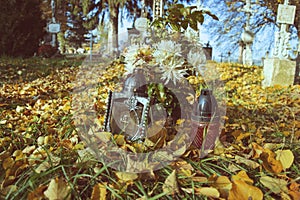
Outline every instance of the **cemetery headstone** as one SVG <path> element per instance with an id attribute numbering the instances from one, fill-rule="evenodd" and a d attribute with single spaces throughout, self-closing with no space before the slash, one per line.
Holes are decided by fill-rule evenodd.
<path id="1" fill-rule="evenodd" d="M 291 61 L 289 54 L 290 49 L 289 44 L 290 34 L 287 30 L 288 25 L 293 24 L 295 16 L 295 6 L 288 5 L 289 1 L 285 0 L 284 5 L 279 5 L 278 10 L 277 22 L 280 23 L 280 30 L 275 33 L 275 45 L 273 53 L 273 58 L 268 58 L 264 59 L 264 66 L 263 71 L 264 79 L 262 83 L 262 87 L 267 87 L 271 86 L 278 85 L 286 86 L 293 85 L 295 77 L 296 65 L 296 61 Z"/>
<path id="2" fill-rule="evenodd" d="M 212 53 L 213 49 L 209 43 L 208 41 L 203 48 L 206 58 L 206 60 L 212 60 Z"/>
<path id="3" fill-rule="evenodd" d="M 246 0 L 246 4 L 241 11 L 245 12 L 247 16 L 247 19 L 245 28 L 241 38 L 243 42 L 245 45 L 242 55 L 243 59 L 243 64 L 246 65 L 253 65 L 252 46 L 254 38 L 254 34 L 253 33 L 250 29 L 250 19 L 253 12 L 254 12 L 251 8 L 251 2 L 250 0 Z"/>
<path id="4" fill-rule="evenodd" d="M 244 42 L 241 40 L 239 42 L 239 52 L 238 63 L 243 63 L 243 54 L 245 46 Z"/>

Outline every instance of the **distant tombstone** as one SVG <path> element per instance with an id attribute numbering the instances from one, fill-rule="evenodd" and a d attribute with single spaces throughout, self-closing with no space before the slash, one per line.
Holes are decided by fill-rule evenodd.
<path id="1" fill-rule="evenodd" d="M 128 36 L 129 45 L 133 44 L 137 39 L 138 37 L 139 39 L 140 32 L 135 28 L 127 28 Z"/>
<path id="2" fill-rule="evenodd" d="M 295 15 L 294 11 L 295 7 L 288 5 L 289 0 L 285 0 L 285 5 L 279 5 L 278 10 L 277 22 L 281 23 L 280 31 L 275 33 L 275 47 L 273 53 L 273 58 L 269 58 L 264 60 L 264 67 L 263 69 L 264 79 L 261 86 L 266 87 L 277 85 L 287 86 L 293 85 L 295 80 L 296 66 L 296 61 L 290 60 L 289 53 L 290 48 L 289 45 L 290 34 L 287 30 L 287 25 L 294 21 Z"/>
<path id="3" fill-rule="evenodd" d="M 203 47 L 206 58 L 206 60 L 212 60 L 212 53 L 213 49 L 210 45 L 209 42 L 207 42 L 204 47 Z"/>
<path id="4" fill-rule="evenodd" d="M 243 52 L 243 64 L 245 65 L 249 65 L 249 66 L 253 64 L 252 46 L 252 44 L 254 39 L 254 35 L 251 31 L 246 29 L 243 33 L 242 36 L 242 41 L 244 42 L 245 46 Z"/>
<path id="5" fill-rule="evenodd" d="M 250 19 L 254 11 L 251 7 L 251 0 L 246 0 L 246 5 L 240 10 L 246 13 L 247 18 L 245 27 L 241 37 L 242 40 L 245 45 L 242 52 L 243 62 L 244 65 L 253 65 L 252 46 L 254 38 L 254 34 L 250 29 Z"/>
<path id="6" fill-rule="evenodd" d="M 271 59 L 265 59 L 264 62 L 263 75 L 264 73 L 264 79 L 262 83 L 263 87 L 267 87 L 277 85 L 286 86 L 293 85 L 294 81 L 295 73 L 295 69 L 296 63 L 297 62 L 286 59 L 273 58 Z"/>
<path id="7" fill-rule="evenodd" d="M 141 32 L 146 32 L 148 28 L 148 19 L 146 18 L 140 18 L 136 19 L 136 20 L 134 24 L 135 29 L 136 29 Z"/>
<path id="8" fill-rule="evenodd" d="M 241 40 L 239 42 L 239 52 L 238 63 L 243 63 L 243 54 L 245 46 L 244 42 Z"/>
<path id="9" fill-rule="evenodd" d="M 135 44 L 140 44 L 144 43 L 147 36 L 147 31 L 149 27 L 149 20 L 146 18 L 141 17 L 141 18 L 136 19 L 136 21 L 134 23 L 134 28 L 128 29 L 128 32 L 130 44 L 137 43 Z"/>

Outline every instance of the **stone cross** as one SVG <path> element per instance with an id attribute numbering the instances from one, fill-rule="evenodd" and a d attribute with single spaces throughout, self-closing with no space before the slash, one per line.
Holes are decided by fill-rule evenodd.
<path id="1" fill-rule="evenodd" d="M 254 11 L 251 8 L 251 0 L 246 0 L 246 5 L 240 10 L 246 13 L 247 18 L 246 25 L 242 34 L 242 40 L 245 45 L 245 48 L 243 52 L 243 64 L 246 65 L 252 65 L 253 63 L 252 48 L 252 44 L 254 39 L 254 35 L 252 31 L 250 29 L 250 20 L 251 16 Z"/>
<path id="2" fill-rule="evenodd" d="M 154 0 L 153 3 L 153 20 L 158 19 L 156 18 L 161 17 L 163 16 L 163 12 L 164 4 L 163 0 Z"/>
<path id="3" fill-rule="evenodd" d="M 279 4 L 278 8 L 277 17 L 277 22 L 280 23 L 280 30 L 276 32 L 275 33 L 275 45 L 274 49 L 273 56 L 282 59 L 289 59 L 289 50 L 291 49 L 289 43 L 291 33 L 287 31 L 288 25 L 293 24 L 295 16 L 296 6 L 287 5 L 289 4 L 289 0 L 285 0 L 284 4 Z"/>
<path id="4" fill-rule="evenodd" d="M 55 5 L 55 0 L 51 0 L 52 17 L 52 23 L 56 23 L 55 14 L 55 8 L 56 10 Z M 56 47 L 56 33 L 52 33 L 52 38 L 51 45 L 54 47 Z"/>

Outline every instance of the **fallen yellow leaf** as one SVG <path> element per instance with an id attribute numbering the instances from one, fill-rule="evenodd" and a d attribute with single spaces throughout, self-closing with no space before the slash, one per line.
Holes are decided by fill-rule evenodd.
<path id="1" fill-rule="evenodd" d="M 282 166 L 281 162 L 275 159 L 275 153 L 268 149 L 265 149 L 263 153 L 260 156 L 260 157 L 263 162 L 263 167 L 268 171 L 274 173 L 279 173 L 283 170 L 283 166 Z"/>
<path id="2" fill-rule="evenodd" d="M 218 177 L 217 177 L 211 185 L 213 187 L 217 189 L 220 193 L 221 197 L 226 198 L 228 198 L 229 192 L 231 190 L 232 186 L 232 184 L 228 177 L 224 176 L 220 176 Z"/>
<path id="3" fill-rule="evenodd" d="M 106 200 L 107 190 L 106 186 L 107 184 L 108 183 L 101 184 L 103 183 L 100 183 L 96 184 L 93 188 L 91 199 L 92 200 Z"/>
<path id="4" fill-rule="evenodd" d="M 259 167 L 260 165 L 260 164 L 252 160 L 242 157 L 238 155 L 235 156 L 236 163 L 242 163 L 252 168 L 253 169 L 255 169 Z"/>
<path id="5" fill-rule="evenodd" d="M 70 191 L 70 187 L 66 182 L 61 179 L 63 178 L 56 178 L 51 180 L 47 189 L 44 193 L 45 196 L 50 200 L 70 200 L 71 198 Z"/>
<path id="6" fill-rule="evenodd" d="M 232 178 L 233 181 L 237 180 L 241 180 L 247 183 L 252 185 L 253 184 L 253 180 L 249 178 L 249 177 L 245 171 L 240 171 L 237 175 L 233 175 Z"/>
<path id="7" fill-rule="evenodd" d="M 262 191 L 258 188 L 254 186 L 250 185 L 246 183 L 242 180 L 237 180 L 233 181 L 232 189 L 229 191 L 229 195 L 228 200 L 250 200 L 248 199 L 255 200 L 261 200 L 263 199 L 263 195 Z"/>
<path id="8" fill-rule="evenodd" d="M 276 160 L 279 160 L 280 161 L 282 165 L 284 170 L 290 168 L 292 165 L 294 161 L 294 156 L 291 150 L 278 150 L 274 153 L 276 154 Z"/>
<path id="9" fill-rule="evenodd" d="M 116 175 L 119 179 L 120 180 L 123 182 L 128 182 L 133 181 L 138 178 L 138 174 L 129 172 L 116 172 Z"/>
<path id="10" fill-rule="evenodd" d="M 164 183 L 162 189 L 163 187 L 163 192 L 167 194 L 174 194 L 179 192 L 179 191 L 176 175 L 176 170 L 173 170 L 171 174 L 167 177 Z"/>
<path id="11" fill-rule="evenodd" d="M 260 179 L 260 181 L 266 188 L 270 189 L 273 193 L 278 194 L 281 192 L 288 192 L 287 183 L 288 185 L 287 181 L 283 180 L 284 179 L 279 179 L 267 176 L 262 176 Z"/>
<path id="12" fill-rule="evenodd" d="M 218 198 L 220 197 L 220 193 L 219 192 L 216 188 L 210 187 L 203 187 L 199 188 L 195 188 L 195 193 L 199 195 L 203 195 L 211 198 Z"/>

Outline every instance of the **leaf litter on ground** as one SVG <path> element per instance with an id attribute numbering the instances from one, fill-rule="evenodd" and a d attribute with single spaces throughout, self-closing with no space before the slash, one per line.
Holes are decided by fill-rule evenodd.
<path id="1" fill-rule="evenodd" d="M 78 67 L 65 64 L 65 66 L 49 73 L 53 66 L 53 61 L 44 69 L 47 73 L 35 77 L 28 63 L 23 66 L 22 61 L 18 61 L 13 65 L 8 65 L 7 72 L 1 73 L 0 106 L 0 171 L 5 172 L 0 174 L 0 198 L 15 199 L 40 199 L 44 198 L 53 199 L 101 199 L 174 198 L 190 197 L 192 199 L 200 196 L 217 199 L 272 199 L 283 198 L 295 200 L 300 198 L 300 165 L 299 161 L 300 151 L 300 89 L 299 85 L 286 87 L 278 86 L 261 88 L 262 75 L 262 67 L 256 66 L 247 67 L 239 64 L 227 63 L 219 63 L 215 65 L 220 72 L 228 96 L 226 122 L 217 147 L 204 159 L 199 159 L 197 151 L 185 148 L 186 152 L 180 152 L 183 156 L 166 167 L 143 176 L 132 173 L 118 172 L 98 160 L 89 153 L 89 159 L 84 159 L 83 152 L 89 152 L 77 133 L 72 119 L 71 106 L 71 100 L 72 82 L 78 71 Z M 100 125 L 104 122 L 105 103 L 109 89 L 115 88 L 123 72 L 122 62 L 116 62 L 108 68 L 105 74 L 97 80 L 98 84 L 97 92 L 98 98 L 94 103 Z M 164 132 L 160 138 L 152 137 L 142 149 L 153 148 L 160 148 L 167 144 L 166 140 L 168 132 Z M 107 139 L 114 139 L 119 147 L 132 151 L 141 150 L 140 145 L 134 146 L 119 135 L 115 135 Z M 196 86 L 204 79 L 189 77 L 190 83 Z M 5 61 L 1 60 L 1 68 L 7 68 Z M 12 75 L 14 81 L 8 81 Z"/>

